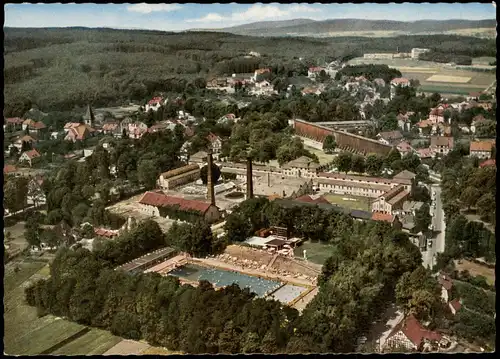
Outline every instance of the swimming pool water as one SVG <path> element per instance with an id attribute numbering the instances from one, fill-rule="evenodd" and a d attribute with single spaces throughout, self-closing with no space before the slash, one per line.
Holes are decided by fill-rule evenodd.
<path id="1" fill-rule="evenodd" d="M 183 278 L 194 281 L 206 280 L 213 284 L 214 286 L 219 287 L 230 285 L 234 283 L 243 288 L 249 288 L 250 291 L 256 293 L 258 297 L 263 297 L 267 293 L 278 288 L 281 284 L 281 282 L 269 280 L 247 275 L 241 273 L 213 268 L 208 268 L 192 264 L 188 264 L 175 269 L 168 274 L 170 275 Z"/>

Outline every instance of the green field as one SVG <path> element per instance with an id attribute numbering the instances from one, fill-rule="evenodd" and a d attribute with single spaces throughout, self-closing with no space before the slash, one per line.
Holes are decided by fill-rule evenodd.
<path id="1" fill-rule="evenodd" d="M 322 165 L 327 164 L 332 162 L 335 157 L 335 156 L 330 154 L 326 154 L 321 150 L 305 145 L 304 144 L 304 148 L 317 156 L 319 160 L 319 164 Z"/>
<path id="2" fill-rule="evenodd" d="M 24 299 L 24 289 L 28 280 L 37 277 L 48 277 L 48 265 L 44 262 L 28 261 L 19 263 L 10 263 L 6 266 L 4 282 L 4 318 L 5 328 L 4 341 L 5 353 L 12 355 L 38 355 L 49 350 L 63 341 L 84 330 L 84 326 L 50 315 L 38 317 L 36 308 L 28 306 Z M 80 354 L 102 354 L 122 339 L 113 336 L 107 332 L 92 330 L 90 332 L 57 350 L 57 354 L 75 355 Z M 16 266 L 20 269 L 14 272 Z"/>
<path id="3" fill-rule="evenodd" d="M 326 199 L 332 204 L 336 204 L 342 207 L 351 209 L 356 210 L 371 211 L 371 207 L 369 198 L 352 196 L 348 195 L 330 194 L 325 194 L 324 197 Z"/>
<path id="4" fill-rule="evenodd" d="M 333 252 L 334 248 L 333 245 L 316 242 L 307 241 L 305 242 L 294 250 L 295 257 L 303 258 L 303 251 L 306 250 L 307 260 L 320 265 L 323 265 L 327 258 L 329 258 Z"/>

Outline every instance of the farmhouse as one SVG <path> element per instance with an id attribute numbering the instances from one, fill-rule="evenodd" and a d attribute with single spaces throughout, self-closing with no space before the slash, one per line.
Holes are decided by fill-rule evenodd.
<path id="1" fill-rule="evenodd" d="M 41 155 L 35 149 L 31 149 L 33 150 L 23 152 L 20 157 L 19 160 L 20 163 L 27 162 L 28 162 L 30 167 L 31 167 L 35 160 L 36 161 Z"/>
<path id="2" fill-rule="evenodd" d="M 172 170 L 162 173 L 159 178 L 157 183 L 160 188 L 168 190 L 187 183 L 195 181 L 200 178 L 200 167 L 196 164 L 191 164 Z"/>
<path id="3" fill-rule="evenodd" d="M 486 140 L 484 141 L 474 141 L 470 143 L 470 156 L 475 156 L 479 158 L 490 158 L 492 154 L 493 147 L 495 147 L 495 140 Z"/>
<path id="4" fill-rule="evenodd" d="M 306 156 L 302 156 L 298 158 L 291 161 L 287 163 L 282 166 L 283 170 L 283 175 L 287 176 L 296 177 L 314 177 L 317 175 L 317 171 L 320 166 L 319 164 L 314 162 L 312 159 Z"/>
<path id="5" fill-rule="evenodd" d="M 443 155 L 443 156 L 447 154 L 452 150 L 453 150 L 454 145 L 454 141 L 453 137 L 436 136 L 432 136 L 431 141 L 430 148 L 434 156 L 438 154 Z"/>
<path id="6" fill-rule="evenodd" d="M 410 350 L 421 351 L 427 343 L 436 345 L 443 340 L 442 334 L 425 329 L 422 325 L 412 314 L 400 321 L 389 335 L 386 341 L 386 347 L 403 346 Z"/>
<path id="7" fill-rule="evenodd" d="M 193 220 L 199 218 L 201 218 L 210 223 L 212 223 L 220 219 L 221 214 L 218 208 L 210 203 L 194 200 L 190 200 L 176 197 L 168 196 L 164 194 L 152 192 L 146 192 L 138 202 L 141 206 L 141 210 L 146 214 L 155 217 L 162 217 L 174 219 Z"/>

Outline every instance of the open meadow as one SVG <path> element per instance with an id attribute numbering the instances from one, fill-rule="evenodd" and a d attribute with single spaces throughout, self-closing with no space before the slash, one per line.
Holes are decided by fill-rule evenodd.
<path id="1" fill-rule="evenodd" d="M 332 194 L 324 194 L 324 198 L 330 202 L 330 203 L 338 205 L 342 207 L 354 210 L 358 210 L 369 211 L 371 210 L 370 201 L 368 198 L 362 197 L 358 197 L 346 195 Z"/>
<path id="2" fill-rule="evenodd" d="M 495 268 L 489 268 L 485 266 L 463 259 L 461 260 L 455 260 L 454 262 L 455 266 L 458 271 L 462 271 L 467 270 L 471 275 L 476 276 L 483 276 L 487 279 L 488 284 L 493 285 L 495 284 Z"/>
<path id="3" fill-rule="evenodd" d="M 303 251 L 306 250 L 307 260 L 311 262 L 316 264 L 323 265 L 326 260 L 331 256 L 334 250 L 334 246 L 329 244 L 324 243 L 307 241 L 302 244 L 294 249 L 294 253 L 296 257 L 303 258 Z"/>

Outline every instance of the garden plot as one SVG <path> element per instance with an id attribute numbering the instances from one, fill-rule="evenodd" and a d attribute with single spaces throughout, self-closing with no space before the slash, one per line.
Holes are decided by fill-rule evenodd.
<path id="1" fill-rule="evenodd" d="M 432 82 L 436 82 L 455 83 L 468 83 L 471 79 L 471 77 L 452 76 L 444 75 L 434 75 L 430 77 L 425 81 Z"/>

